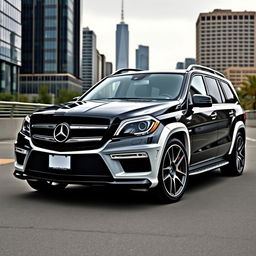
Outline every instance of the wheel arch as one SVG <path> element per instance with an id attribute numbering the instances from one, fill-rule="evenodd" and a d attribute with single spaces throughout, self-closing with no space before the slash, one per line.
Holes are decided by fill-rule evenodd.
<path id="1" fill-rule="evenodd" d="M 163 146 L 163 150 L 165 148 L 167 143 L 171 138 L 175 138 L 180 140 L 183 144 L 186 150 L 187 155 L 188 159 L 188 163 L 190 162 L 191 154 L 191 149 L 189 133 L 187 128 L 184 124 L 179 122 L 174 122 L 176 123 L 172 123 L 165 126 L 165 132 L 164 136 L 161 136 L 160 141 L 160 142 Z M 162 144 L 161 142 L 162 139 Z"/>
<path id="2" fill-rule="evenodd" d="M 234 146 L 237 134 L 239 133 L 237 132 L 241 132 L 243 137 L 244 137 L 245 142 L 246 140 L 245 124 L 241 121 L 238 121 L 235 126 L 233 132 L 231 144 L 228 154 L 230 155 L 232 153 Z"/>

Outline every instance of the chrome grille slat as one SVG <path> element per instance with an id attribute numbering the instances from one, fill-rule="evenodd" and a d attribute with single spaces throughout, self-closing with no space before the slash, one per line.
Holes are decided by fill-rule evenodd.
<path id="1" fill-rule="evenodd" d="M 34 137 L 32 138 L 39 140 L 45 141 L 56 142 L 53 136 L 49 136 L 43 135 L 35 134 L 31 136 Z"/>
<path id="2" fill-rule="evenodd" d="M 83 125 L 77 124 L 79 125 L 70 125 L 70 129 L 98 129 L 102 130 L 100 129 L 104 130 L 108 129 L 108 126 L 106 125 Z"/>
<path id="3" fill-rule="evenodd" d="M 32 128 L 47 129 L 53 129 L 58 125 L 56 124 L 34 124 L 33 123 Z"/>
<path id="4" fill-rule="evenodd" d="M 88 142 L 101 141 L 103 137 L 85 137 L 81 138 L 77 137 L 73 137 L 69 139 L 65 142 L 67 143 L 71 143 L 84 142 Z"/>

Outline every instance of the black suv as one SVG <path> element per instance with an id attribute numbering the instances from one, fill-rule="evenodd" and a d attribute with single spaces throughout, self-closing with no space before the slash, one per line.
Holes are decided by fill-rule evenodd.
<path id="1" fill-rule="evenodd" d="M 173 202 L 181 198 L 186 188 L 189 176 L 209 171 L 218 168 L 226 175 L 241 175 L 244 169 L 245 161 L 245 115 L 232 84 L 220 73 L 209 68 L 197 65 L 192 65 L 186 70 L 178 70 L 171 72 L 153 72 L 128 69 L 119 70 L 101 81 L 80 97 L 71 102 L 46 108 L 26 117 L 15 144 L 16 161 L 14 174 L 17 178 L 26 180 L 31 187 L 39 191 L 53 192 L 62 190 L 69 184 L 112 184 L 147 189 L 155 192 L 162 201 Z"/>

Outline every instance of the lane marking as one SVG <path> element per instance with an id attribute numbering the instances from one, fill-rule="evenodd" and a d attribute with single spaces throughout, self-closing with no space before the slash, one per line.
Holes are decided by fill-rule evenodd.
<path id="1" fill-rule="evenodd" d="M 253 142 L 256 142 L 256 139 L 251 138 L 247 137 L 246 136 L 246 140 Z"/>
<path id="2" fill-rule="evenodd" d="M 0 159 L 0 165 L 4 165 L 9 164 L 14 162 L 14 159 Z"/>

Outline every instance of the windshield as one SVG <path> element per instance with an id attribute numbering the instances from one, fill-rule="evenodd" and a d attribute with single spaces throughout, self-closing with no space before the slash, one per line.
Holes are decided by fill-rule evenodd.
<path id="1" fill-rule="evenodd" d="M 137 99 L 160 100 L 173 100 L 177 99 L 181 90 L 184 74 L 171 74 L 173 73 L 165 74 L 139 74 L 131 75 L 125 75 L 110 77 L 102 82 L 90 92 L 81 99 L 84 101 L 88 100 L 123 99 Z"/>

